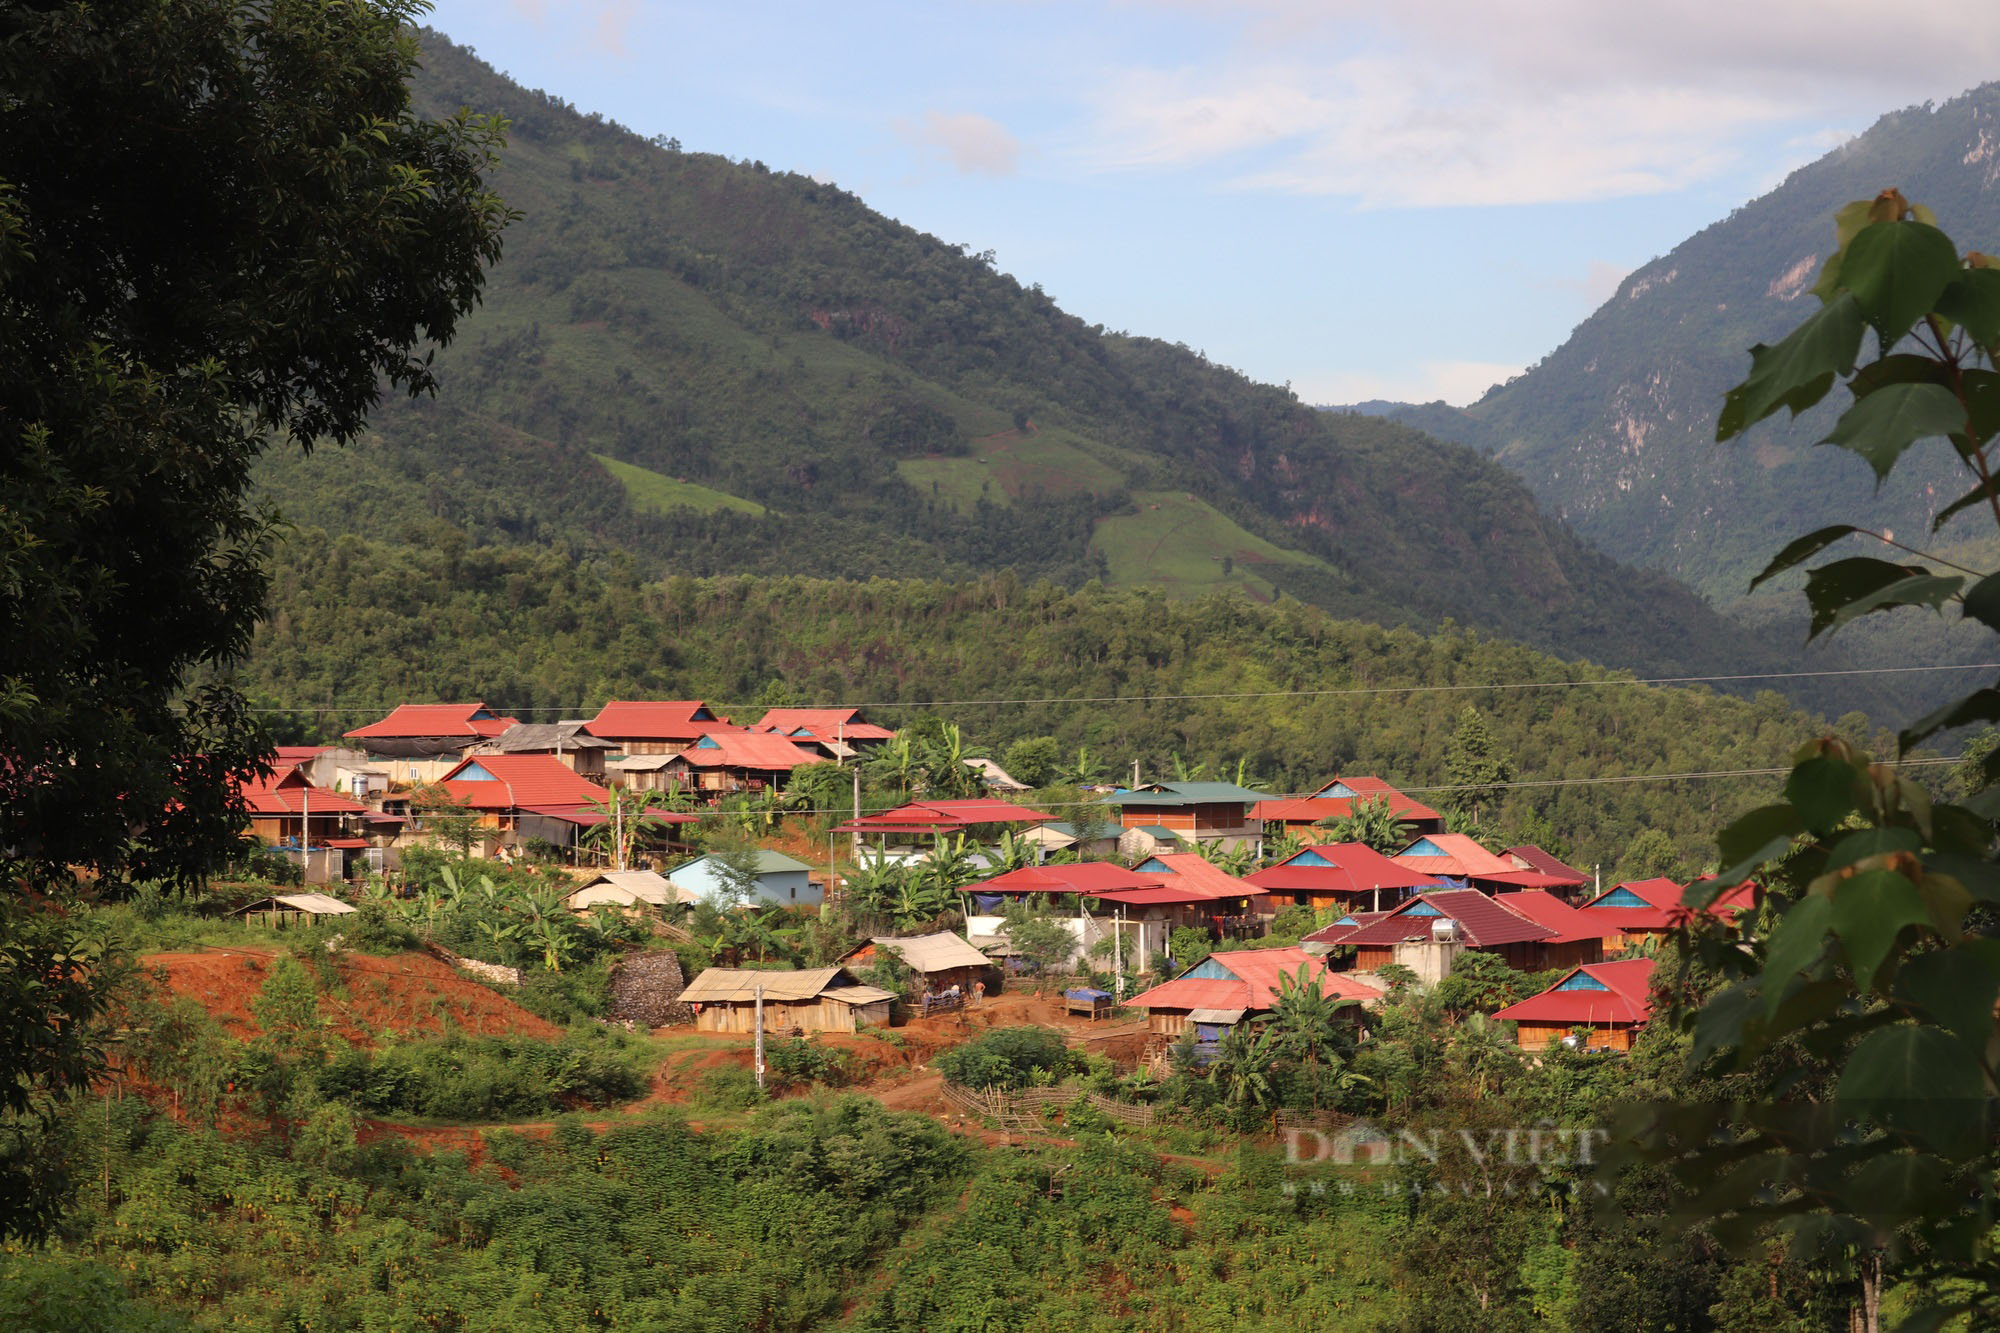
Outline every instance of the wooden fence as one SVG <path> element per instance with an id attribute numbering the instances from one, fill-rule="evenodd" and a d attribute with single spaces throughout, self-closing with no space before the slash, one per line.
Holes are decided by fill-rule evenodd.
<path id="1" fill-rule="evenodd" d="M 942 1086 L 945 1100 L 962 1111 L 993 1120 L 1001 1129 L 1026 1133 L 1049 1133 L 1050 1129 L 1042 1114 L 1050 1107 L 1068 1108 L 1080 1100 L 1119 1123 L 1130 1126 L 1148 1126 L 1154 1121 L 1153 1108 L 1119 1101 L 1094 1093 L 1062 1088 L 1031 1088 L 1014 1091 L 992 1089 L 977 1091 L 947 1082 Z"/>

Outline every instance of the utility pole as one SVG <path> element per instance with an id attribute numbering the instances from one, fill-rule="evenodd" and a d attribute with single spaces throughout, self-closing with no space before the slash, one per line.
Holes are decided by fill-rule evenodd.
<path id="1" fill-rule="evenodd" d="M 309 794 L 310 788 L 309 784 L 301 789 L 302 808 L 301 841 L 301 860 L 302 884 L 310 882 Z"/>
<path id="2" fill-rule="evenodd" d="M 1116 1004 L 1122 1005 L 1122 988 L 1123 984 L 1122 965 L 1122 908 L 1115 906 L 1113 920 L 1114 962 L 1114 996 Z"/>
<path id="3" fill-rule="evenodd" d="M 852 774 L 852 820 L 857 826 L 861 816 L 861 776 L 858 760 Z M 860 829 L 856 827 L 852 834 L 852 859 L 858 863 L 860 858 L 862 845 Z"/>
<path id="4" fill-rule="evenodd" d="M 1140 785 L 1140 760 L 1134 759 L 1132 769 L 1132 790 L 1136 791 Z"/>
<path id="5" fill-rule="evenodd" d="M 764 1092 L 765 1084 L 764 1022 L 764 988 L 760 982 L 754 986 L 755 1018 L 755 1043 L 754 1064 L 756 1080 L 760 1093 Z"/>

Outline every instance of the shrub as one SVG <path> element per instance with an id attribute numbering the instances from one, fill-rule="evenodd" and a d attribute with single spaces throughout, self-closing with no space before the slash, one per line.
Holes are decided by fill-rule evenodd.
<path id="1" fill-rule="evenodd" d="M 839 1087 L 848 1081 L 848 1061 L 843 1053 L 806 1038 L 793 1038 L 766 1045 L 766 1074 L 782 1085 L 817 1083 L 830 1087 Z"/>
<path id="2" fill-rule="evenodd" d="M 754 1072 L 740 1067 L 730 1066 L 708 1071 L 697 1083 L 693 1098 L 694 1104 L 701 1110 L 729 1112 L 748 1110 L 763 1100 L 764 1094 L 757 1084 Z"/>
<path id="3" fill-rule="evenodd" d="M 1066 1047 L 1062 1033 L 1034 1026 L 991 1029 L 975 1040 L 943 1053 L 933 1063 L 952 1082 L 971 1087 L 1021 1088 L 1032 1082 L 1053 1082 L 1084 1067 L 1083 1059 Z"/>

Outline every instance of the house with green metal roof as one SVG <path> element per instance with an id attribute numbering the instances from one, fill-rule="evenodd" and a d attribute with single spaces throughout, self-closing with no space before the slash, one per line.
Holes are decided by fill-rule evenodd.
<path id="1" fill-rule="evenodd" d="M 750 906 L 820 904 L 823 896 L 822 887 L 811 880 L 807 864 L 770 849 L 760 849 L 755 853 L 757 865 L 752 893 L 748 901 Z M 713 903 L 725 902 L 733 896 L 719 857 L 711 853 L 668 871 L 670 883 Z"/>
<path id="2" fill-rule="evenodd" d="M 1133 853 L 1151 854 L 1159 850 L 1174 850 L 1170 842 L 1219 843 L 1229 847 L 1259 842 L 1263 832 L 1262 820 L 1252 817 L 1252 808 L 1271 796 L 1227 782 L 1198 781 L 1190 782 L 1156 782 L 1119 790 L 1104 798 L 1105 804 L 1118 807 L 1122 851 L 1129 835 Z"/>

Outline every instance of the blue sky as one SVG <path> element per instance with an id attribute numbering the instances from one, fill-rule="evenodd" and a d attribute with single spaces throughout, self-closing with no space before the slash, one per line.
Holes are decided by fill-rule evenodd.
<path id="1" fill-rule="evenodd" d="M 1220 362 L 1327 404 L 1380 397 L 1463 402 L 1548 353 L 1630 270 L 1756 195 L 1889 109 L 1953 95 L 2000 72 L 2000 29 L 1986 3 L 1935 0 L 1918 10 L 1855 0 L 1657 0 L 1644 6 L 1577 0 L 1496 6 L 1491 0 L 1069 0 L 690 4 L 664 0 L 440 0 L 428 21 L 514 78 L 652 136 L 833 181 L 903 222 L 982 252 L 1088 321 L 1186 343 Z"/>

